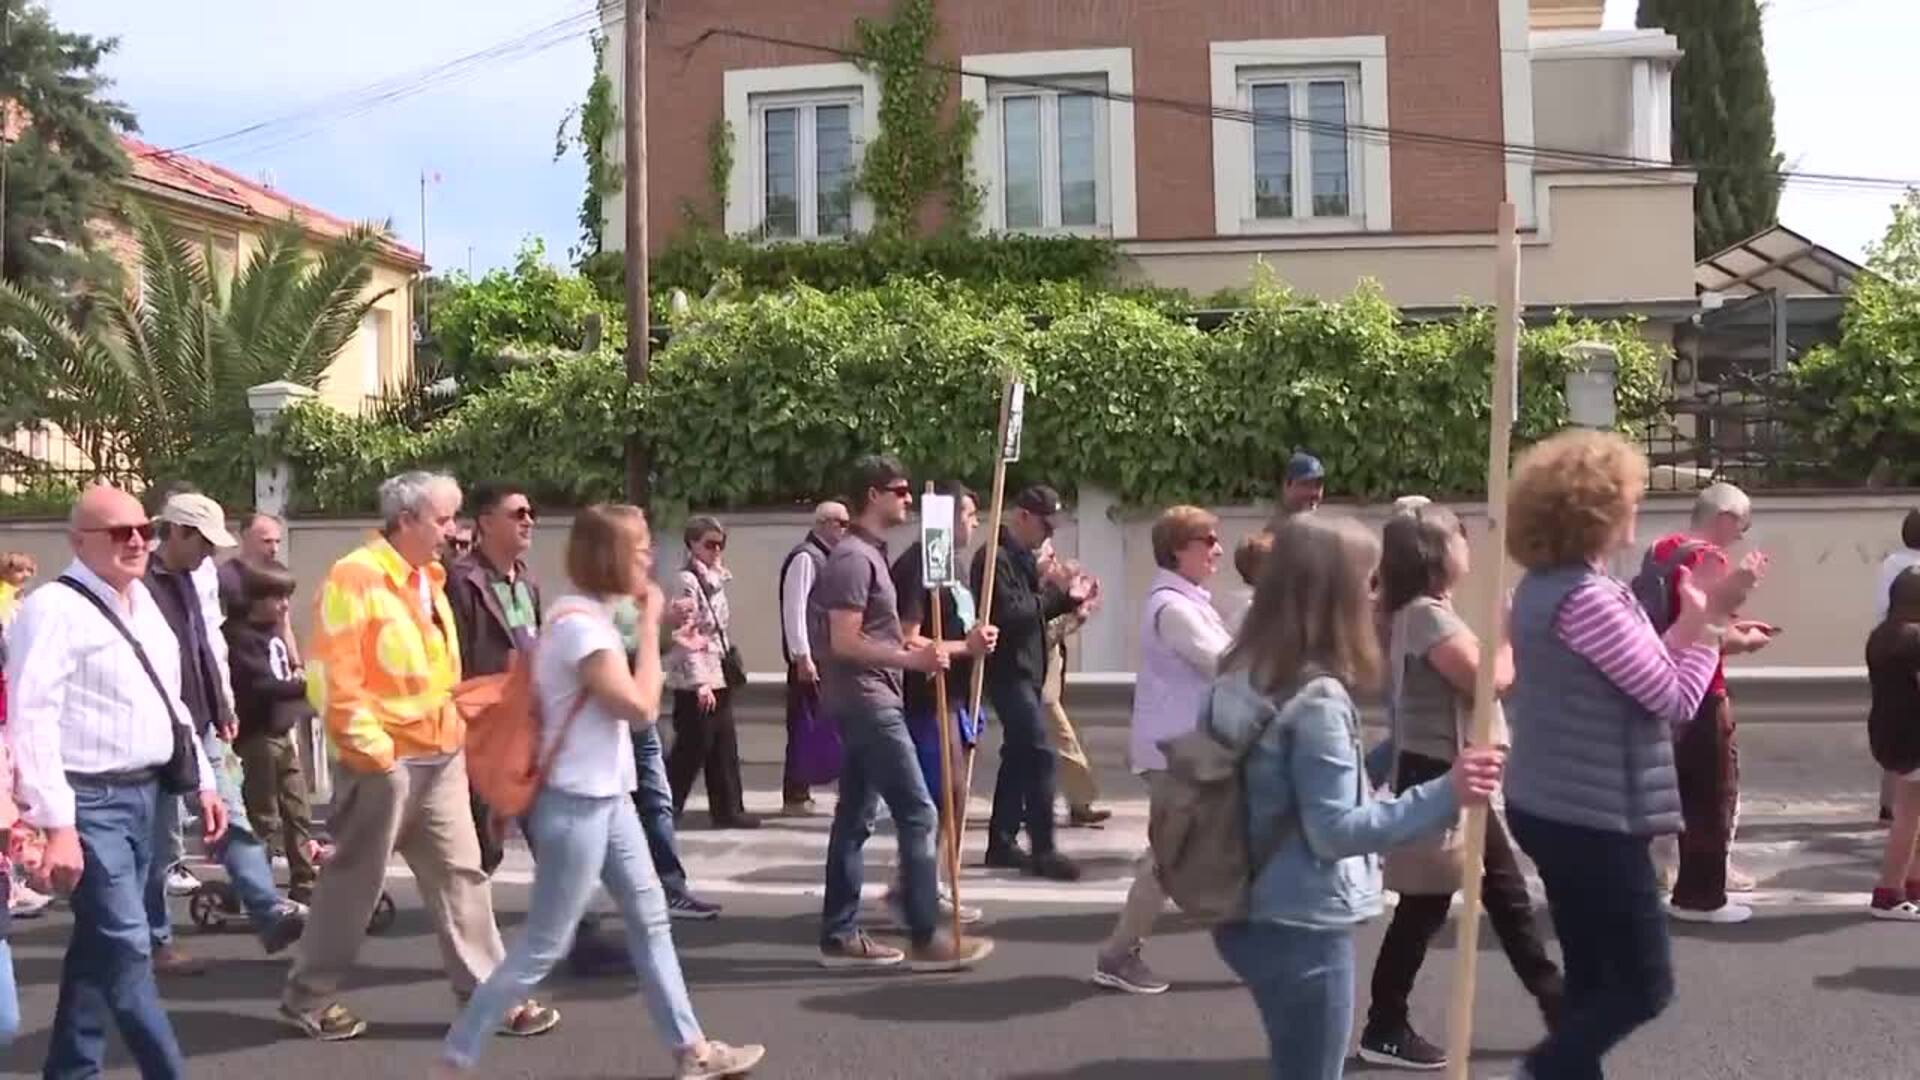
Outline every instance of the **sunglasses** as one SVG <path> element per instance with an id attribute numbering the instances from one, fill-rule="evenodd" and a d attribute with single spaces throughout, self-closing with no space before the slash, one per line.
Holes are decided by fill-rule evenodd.
<path id="1" fill-rule="evenodd" d="M 699 542 L 698 546 L 702 549 L 716 551 L 724 551 L 726 547 L 726 540 L 721 538 L 709 538 Z"/>
<path id="2" fill-rule="evenodd" d="M 1209 549 L 1217 546 L 1221 543 L 1218 534 L 1211 533 L 1196 536 L 1192 542 L 1202 544 Z"/>
<path id="3" fill-rule="evenodd" d="M 447 541 L 449 549 L 456 551 L 465 551 L 471 549 L 473 542 L 470 538 L 452 538 Z"/>
<path id="4" fill-rule="evenodd" d="M 912 486 L 909 482 L 901 481 L 887 486 L 883 490 L 897 497 L 908 498 L 912 496 Z"/>
<path id="5" fill-rule="evenodd" d="M 127 545 L 136 536 L 144 543 L 151 541 L 155 535 L 155 526 L 150 522 L 134 525 L 120 525 L 84 528 L 80 532 L 105 535 L 116 545 Z"/>
<path id="6" fill-rule="evenodd" d="M 534 523 L 538 521 L 538 512 L 531 506 L 516 507 L 507 513 L 508 517 L 514 521 L 526 523 Z"/>

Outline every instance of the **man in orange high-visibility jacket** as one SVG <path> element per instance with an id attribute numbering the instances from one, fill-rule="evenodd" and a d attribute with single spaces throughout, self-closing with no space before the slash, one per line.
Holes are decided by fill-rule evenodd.
<path id="1" fill-rule="evenodd" d="M 335 998 L 364 938 L 390 856 L 396 849 L 407 859 L 436 927 L 454 994 L 464 1001 L 504 956 L 471 812 L 463 744 L 464 724 L 451 696 L 461 676 L 459 645 L 438 554 L 460 508 L 461 490 L 449 476 L 411 471 L 381 485 L 382 533 L 332 566 L 318 594 L 314 640 L 306 659 L 310 699 L 323 721 L 340 766 L 329 827 L 336 849 L 314 892 L 306 933 L 283 994 L 281 1014 L 310 1036 L 323 1041 L 352 1039 L 367 1025 Z M 502 1030 L 515 1035 L 539 1035 L 558 1024 L 558 1013 L 529 999 L 502 1017 Z"/>

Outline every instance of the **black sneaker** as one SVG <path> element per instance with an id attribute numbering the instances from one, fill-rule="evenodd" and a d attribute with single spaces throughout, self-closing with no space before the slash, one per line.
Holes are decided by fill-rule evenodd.
<path id="1" fill-rule="evenodd" d="M 1071 859 L 1056 851 L 1034 856 L 1029 860 L 1025 868 L 1026 875 L 1062 882 L 1075 882 L 1081 879 L 1081 870 Z"/>
<path id="2" fill-rule="evenodd" d="M 1009 848 L 997 848 L 989 847 L 984 856 L 983 864 L 986 868 L 997 869 L 1026 870 L 1029 864 L 1029 857 L 1017 847 Z"/>
<path id="3" fill-rule="evenodd" d="M 1434 1071 L 1446 1068 L 1447 1060 L 1445 1052 L 1420 1036 L 1408 1025 L 1401 1025 L 1397 1031 L 1379 1032 L 1369 1029 L 1364 1033 L 1360 1042 L 1359 1057 L 1369 1063 L 1418 1070 Z"/>
<path id="4" fill-rule="evenodd" d="M 722 911 L 721 905 L 705 901 L 687 892 L 674 892 L 669 894 L 668 901 L 669 914 L 671 918 L 692 921 L 710 921 L 719 917 Z"/>

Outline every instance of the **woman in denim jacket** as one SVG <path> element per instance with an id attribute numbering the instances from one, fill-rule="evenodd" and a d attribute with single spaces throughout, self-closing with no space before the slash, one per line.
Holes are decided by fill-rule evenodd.
<path id="1" fill-rule="evenodd" d="M 1374 535 L 1353 519 L 1301 514 L 1279 528 L 1240 636 L 1225 657 L 1212 693 L 1211 729 L 1229 745 L 1253 744 L 1244 766 L 1250 850 L 1273 853 L 1254 877 L 1247 919 L 1215 927 L 1215 946 L 1251 991 L 1270 1040 L 1271 1076 L 1277 1080 L 1336 1080 L 1341 1076 L 1350 1038 L 1354 996 L 1354 927 L 1383 910 L 1379 852 L 1452 823 L 1462 805 L 1483 805 L 1498 785 L 1504 755 L 1494 747 L 1463 750 L 1449 774 L 1378 801 L 1365 777 L 1359 718 L 1351 692 L 1376 685 L 1382 665 L 1373 619 L 1373 581 L 1380 548 Z"/>

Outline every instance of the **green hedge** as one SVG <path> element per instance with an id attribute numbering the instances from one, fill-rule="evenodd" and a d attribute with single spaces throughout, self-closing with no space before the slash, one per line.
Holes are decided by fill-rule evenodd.
<path id="1" fill-rule="evenodd" d="M 798 282 L 827 291 L 877 287 L 894 278 L 934 276 L 980 287 L 1055 282 L 1110 284 L 1119 262 L 1118 248 L 1110 241 L 1096 238 L 1007 235 L 946 235 L 924 238 L 863 235 L 842 241 L 809 243 L 762 243 L 689 227 L 652 258 L 649 271 L 650 290 L 661 294 L 677 288 L 699 298 L 724 279 L 749 293 L 784 290 Z M 619 252 L 608 252 L 583 260 L 580 270 L 609 300 L 624 297 L 624 265 Z"/>
<path id="2" fill-rule="evenodd" d="M 647 434 L 665 506 L 729 507 L 798 504 L 839 489 L 844 467 L 862 451 L 896 451 L 921 475 L 982 479 L 989 473 L 1001 370 L 1019 371 L 1030 380 L 1025 454 L 1012 482 L 1043 478 L 1064 488 L 1093 483 L 1143 505 L 1262 498 L 1288 454 L 1303 446 L 1327 459 L 1334 494 L 1470 493 L 1483 486 L 1493 327 L 1487 312 L 1468 310 L 1448 322 L 1408 323 L 1371 286 L 1339 304 L 1305 301 L 1273 288 L 1257 288 L 1247 308 L 1210 333 L 1156 304 L 1122 296 L 1079 294 L 1042 319 L 954 283 L 898 279 L 878 288 L 827 293 L 804 288 L 733 303 L 698 305 L 655 358 L 649 383 L 630 391 L 612 351 L 508 372 L 497 386 L 468 398 L 424 431 L 409 431 L 307 405 L 293 414 L 280 436 L 309 509 L 365 509 L 379 478 L 408 463 L 437 463 L 467 477 L 515 476 L 544 500 L 565 503 L 618 495 L 623 434 L 629 427 Z M 1522 404 L 1515 435 L 1522 444 L 1564 425 L 1565 347 L 1582 338 L 1604 339 L 1620 348 L 1620 413 L 1628 423 L 1653 415 L 1661 398 L 1660 353 L 1629 324 L 1561 321 L 1523 334 Z"/>

